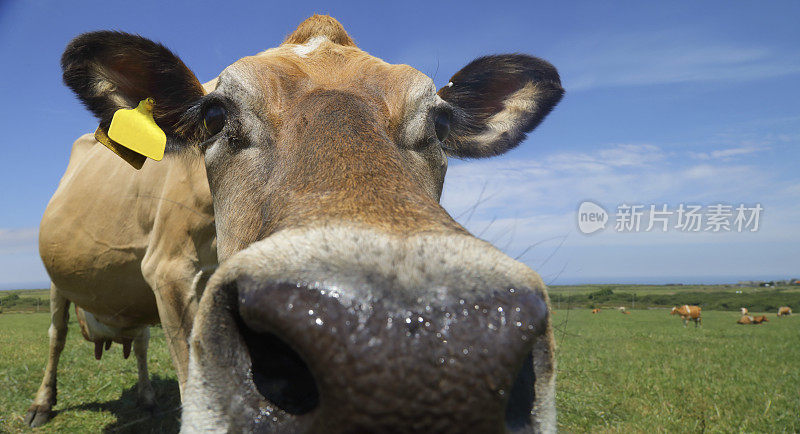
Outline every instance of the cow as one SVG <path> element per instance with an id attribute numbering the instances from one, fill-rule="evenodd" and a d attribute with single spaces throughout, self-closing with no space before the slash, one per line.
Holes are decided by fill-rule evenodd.
<path id="1" fill-rule="evenodd" d="M 95 357 L 102 353 L 102 346 L 109 342 L 132 339 L 139 369 L 138 401 L 145 409 L 155 405 L 146 371 L 147 327 L 161 322 L 169 347 L 182 393 L 188 366 L 188 341 L 200 291 L 217 264 L 213 205 L 201 154 L 186 152 L 179 158 L 169 158 L 161 164 L 147 164 L 137 171 L 100 144 L 92 134 L 85 134 L 73 144 L 67 169 L 46 209 L 40 225 L 39 252 L 51 280 L 50 301 L 51 316 L 49 356 L 42 383 L 26 415 L 26 423 L 33 427 L 41 426 L 50 419 L 56 400 L 56 382 L 59 357 L 66 341 L 69 305 L 75 304 L 84 337 L 95 343 Z M 95 336 L 84 327 L 84 323 L 94 324 L 95 331 L 104 330 Z M 85 312 L 89 320 L 83 320 L 81 312 Z"/>
<path id="2" fill-rule="evenodd" d="M 631 312 L 626 310 L 622 310 L 621 313 L 624 314 L 628 315 L 632 313 Z"/>
<path id="3" fill-rule="evenodd" d="M 684 326 L 685 328 L 688 324 L 689 319 L 690 320 L 694 321 L 696 328 L 698 325 L 702 325 L 701 310 L 700 306 L 688 305 L 684 305 L 680 307 L 676 306 L 672 308 L 671 313 L 673 315 L 680 315 L 683 320 Z"/>
<path id="4" fill-rule="evenodd" d="M 594 314 L 601 313 L 601 309 L 599 308 L 594 308 L 596 309 L 592 309 L 592 314 Z"/>
<path id="5" fill-rule="evenodd" d="M 778 308 L 778 312 L 777 315 L 778 317 L 787 316 L 792 314 L 792 309 L 788 306 L 783 306 Z"/>
<path id="6" fill-rule="evenodd" d="M 747 325 L 752 324 L 761 324 L 768 321 L 767 317 L 763 315 L 757 316 L 743 315 L 737 322 L 737 324 Z"/>
<path id="7" fill-rule="evenodd" d="M 748 315 L 749 310 L 745 307 L 741 307 L 740 310 L 741 315 L 744 316 Z"/>
<path id="8" fill-rule="evenodd" d="M 89 32 L 71 41 L 62 58 L 65 82 L 100 120 L 99 136 L 105 138 L 114 113 L 152 98 L 154 121 L 167 137 L 165 163 L 146 162 L 144 167 L 204 161 L 212 202 L 219 266 L 205 285 L 186 283 L 177 306 L 162 296 L 157 284 L 149 295 L 137 294 L 141 310 L 129 309 L 126 316 L 148 325 L 168 307 L 192 323 L 188 369 L 182 396 L 182 430 L 372 432 L 555 431 L 554 348 L 546 288 L 537 273 L 466 231 L 439 204 L 448 158 L 482 158 L 502 154 L 517 146 L 545 117 L 564 95 L 556 69 L 544 60 L 520 54 L 485 56 L 470 62 L 437 91 L 431 79 L 410 66 L 389 64 L 360 50 L 337 20 L 315 15 L 304 22 L 279 46 L 240 60 L 225 69 L 208 92 L 176 55 L 157 43 L 138 36 L 116 32 Z M 87 307 L 73 295 L 72 300 L 104 322 L 111 320 Z M 120 228 L 110 211 L 103 221 Z M 141 261 L 157 268 L 161 261 Z"/>

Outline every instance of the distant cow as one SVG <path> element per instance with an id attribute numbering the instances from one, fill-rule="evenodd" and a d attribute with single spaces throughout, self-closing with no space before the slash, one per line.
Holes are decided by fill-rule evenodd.
<path id="1" fill-rule="evenodd" d="M 768 322 L 767 317 L 763 315 L 759 316 L 755 316 L 743 315 L 737 322 L 737 324 L 745 325 L 754 324 L 760 324 L 764 322 Z"/>
<path id="2" fill-rule="evenodd" d="M 779 307 L 777 316 L 779 317 L 783 316 L 787 316 L 792 314 L 792 311 L 790 307 L 786 306 L 781 306 L 783 307 Z"/>
<path id="3" fill-rule="evenodd" d="M 592 314 L 596 314 L 601 312 L 601 309 L 599 308 L 594 308 L 596 309 L 592 309 Z"/>
<path id="4" fill-rule="evenodd" d="M 624 310 L 622 310 L 621 313 L 624 314 L 630 314 L 630 311 Z"/>
<path id="5" fill-rule="evenodd" d="M 694 321 L 696 328 L 698 325 L 702 325 L 701 312 L 701 308 L 697 306 L 684 305 L 680 307 L 673 307 L 671 313 L 673 315 L 680 315 L 684 322 L 684 327 L 686 327 L 689 320 Z"/>
<path id="6" fill-rule="evenodd" d="M 618 306 L 618 310 L 622 313 L 625 313 L 626 312 L 626 308 L 624 306 L 620 306 L 619 308 Z"/>
<path id="7" fill-rule="evenodd" d="M 749 312 L 747 308 L 743 307 L 741 308 L 740 309 L 741 315 L 744 316 L 748 315 Z"/>

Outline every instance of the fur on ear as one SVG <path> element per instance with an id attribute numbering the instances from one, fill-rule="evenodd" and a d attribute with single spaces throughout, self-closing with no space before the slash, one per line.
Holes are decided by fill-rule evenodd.
<path id="1" fill-rule="evenodd" d="M 473 61 L 454 75 L 446 86 L 439 90 L 438 95 L 453 106 L 453 117 L 451 121 L 451 133 L 443 145 L 451 155 L 468 158 L 479 158 L 499 155 L 517 146 L 550 112 L 560 100 L 564 93 L 557 70 L 550 63 L 538 58 L 521 54 L 508 54 L 481 57 Z"/>
<path id="2" fill-rule="evenodd" d="M 141 100 L 151 97 L 155 99 L 154 117 L 157 124 L 170 136 L 179 136 L 187 133 L 184 118 L 186 111 L 205 94 L 203 87 L 189 68 L 173 53 L 162 45 L 140 36 L 122 32 L 108 31 L 99 31 L 80 35 L 70 42 L 62 55 L 61 62 L 64 83 L 74 91 L 87 108 L 99 118 L 101 129 L 107 130 L 113 115 L 118 109 L 136 107 Z"/>

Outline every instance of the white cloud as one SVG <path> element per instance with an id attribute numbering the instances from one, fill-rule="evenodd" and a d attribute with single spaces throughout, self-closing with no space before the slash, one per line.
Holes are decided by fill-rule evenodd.
<path id="1" fill-rule="evenodd" d="M 625 251 L 629 258 L 636 258 L 635 249 L 644 257 L 653 256 L 653 263 L 635 271 L 641 275 L 662 276 L 681 273 L 680 266 L 666 262 L 659 266 L 655 260 L 666 253 L 654 251 L 664 247 L 680 253 L 670 261 L 708 262 L 708 258 L 694 257 L 709 246 L 724 246 L 725 255 L 751 258 L 748 267 L 740 266 L 742 273 L 751 273 L 764 265 L 756 259 L 766 254 L 764 246 L 791 243 L 800 244 L 800 231 L 796 230 L 796 217 L 800 211 L 797 182 L 781 181 L 781 174 L 766 171 L 753 164 L 738 164 L 723 156 L 746 155 L 738 152 L 718 152 L 719 158 L 699 163 L 686 152 L 665 152 L 659 145 L 603 145 L 594 151 L 582 153 L 564 152 L 544 156 L 538 160 L 480 160 L 452 165 L 446 178 L 442 205 L 473 233 L 491 242 L 513 257 L 525 252 L 521 260 L 547 275 L 577 276 L 578 268 L 600 270 L 598 263 L 606 264 L 608 275 L 634 276 L 615 252 Z M 707 206 L 719 203 L 750 206 L 760 202 L 764 208 L 761 229 L 755 233 L 682 233 L 676 230 L 632 233 L 619 233 L 613 230 L 616 207 L 623 202 L 631 204 L 667 204 L 672 211 L 680 202 Z M 576 211 L 582 200 L 591 200 L 603 205 L 613 216 L 606 230 L 589 237 L 577 232 Z M 587 258 L 582 249 L 593 249 L 595 257 Z M 607 248 L 605 254 L 597 255 L 597 247 Z M 770 266 L 785 267 L 784 261 Z"/>
<path id="2" fill-rule="evenodd" d="M 0 229 L 0 289 L 46 288 L 49 280 L 38 253 L 38 228 L 31 227 L 29 228 Z"/>
<path id="3" fill-rule="evenodd" d="M 769 147 L 759 146 L 741 146 L 737 147 L 716 150 L 708 152 L 689 152 L 693 159 L 707 160 L 722 159 L 729 160 L 736 157 L 752 154 L 764 151 L 771 149 Z"/>
<path id="4" fill-rule="evenodd" d="M 0 254 L 12 254 L 24 252 L 38 252 L 38 227 L 22 228 L 6 229 L 0 228 Z"/>
<path id="5" fill-rule="evenodd" d="M 559 51 L 565 53 L 561 59 L 553 59 L 560 67 L 566 88 L 572 91 L 589 88 L 705 81 L 718 81 L 737 82 L 800 73 L 800 52 L 779 52 L 773 49 L 755 46 L 738 46 L 713 41 L 704 36 L 676 30 L 629 34 L 597 35 L 567 42 Z"/>

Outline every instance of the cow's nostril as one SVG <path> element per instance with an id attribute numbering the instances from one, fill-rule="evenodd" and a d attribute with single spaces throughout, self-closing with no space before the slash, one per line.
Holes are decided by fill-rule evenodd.
<path id="1" fill-rule="evenodd" d="M 522 431 L 531 424 L 530 417 L 534 402 L 535 396 L 534 390 L 535 376 L 533 366 L 533 355 L 530 351 L 526 356 L 518 372 L 511 389 L 506 406 L 505 420 L 507 428 L 511 431 Z"/>
<path id="2" fill-rule="evenodd" d="M 292 349 L 288 344 L 272 333 L 263 333 L 250 329 L 241 318 L 237 318 L 240 331 L 250 355 L 252 366 L 252 377 L 256 388 L 262 396 L 277 407 L 290 414 L 300 415 L 310 412 L 319 406 L 319 392 L 313 376 L 308 366 L 297 352 Z"/>

